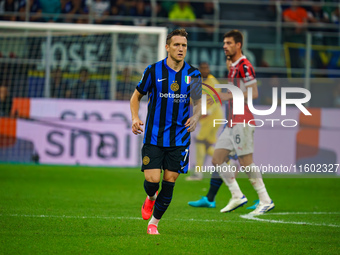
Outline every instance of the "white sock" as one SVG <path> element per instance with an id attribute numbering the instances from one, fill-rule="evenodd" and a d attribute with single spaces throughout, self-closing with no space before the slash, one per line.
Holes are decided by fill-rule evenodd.
<path id="1" fill-rule="evenodd" d="M 261 203 L 265 203 L 266 204 L 271 203 L 271 198 L 270 198 L 266 189 L 261 175 L 260 174 L 259 168 L 253 163 L 248 167 L 256 168 L 256 169 L 255 173 L 250 173 L 249 176 L 250 177 L 249 180 L 257 193 L 258 193 L 259 199 Z M 252 177 L 256 177 L 257 178 L 252 178 Z"/>
<path id="2" fill-rule="evenodd" d="M 148 198 L 148 199 L 152 201 L 155 201 L 157 197 L 157 193 L 154 194 L 154 195 L 150 197 L 149 195 Z"/>
<path id="3" fill-rule="evenodd" d="M 228 187 L 231 193 L 233 199 L 234 198 L 242 198 L 243 194 L 239 187 L 239 186 L 235 178 L 235 173 L 234 173 L 231 171 L 222 171 L 218 174 L 220 174 L 220 176 Z M 229 166 L 228 164 L 224 162 L 224 163 L 220 165 L 221 169 L 229 169 L 228 166 Z"/>
<path id="4" fill-rule="evenodd" d="M 148 225 L 152 224 L 158 226 L 159 219 L 156 219 L 153 215 L 151 219 L 148 224 Z"/>

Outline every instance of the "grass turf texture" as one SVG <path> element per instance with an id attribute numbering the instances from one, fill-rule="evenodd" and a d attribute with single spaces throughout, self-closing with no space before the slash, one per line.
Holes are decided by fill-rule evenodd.
<path id="1" fill-rule="evenodd" d="M 188 207 L 187 201 L 200 199 L 200 195 L 205 195 L 209 184 L 209 178 L 199 182 L 186 182 L 183 175 L 177 181 L 172 202 L 159 225 L 160 236 L 150 236 L 146 234 L 147 221 L 141 220 L 140 209 L 145 197 L 143 186 L 143 174 L 137 169 L 12 165 L 0 165 L 0 254 L 253 254 L 257 253 L 296 254 L 339 254 L 340 220 L 340 178 L 334 178 L 265 178 L 266 186 L 277 207 L 272 212 L 331 212 L 335 214 L 316 215 L 312 214 L 296 215 L 292 214 L 284 215 L 267 214 L 258 218 L 294 222 L 307 222 L 301 225 L 260 222 L 241 218 L 240 215 L 250 212 L 243 207 L 232 213 L 223 214 L 218 211 L 228 203 L 229 193 L 226 186 L 222 186 L 216 198 L 217 208 L 213 209 Z M 248 180 L 241 177 L 239 184 L 249 201 L 247 207 L 257 197 Z"/>

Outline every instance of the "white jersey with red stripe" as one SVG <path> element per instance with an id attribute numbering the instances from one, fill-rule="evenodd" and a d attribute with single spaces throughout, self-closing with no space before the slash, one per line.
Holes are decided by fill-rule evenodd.
<path id="1" fill-rule="evenodd" d="M 228 76 L 228 80 L 229 84 L 233 84 L 241 89 L 242 92 L 246 92 L 248 86 L 253 84 L 257 82 L 256 80 L 255 73 L 253 66 L 245 56 L 243 56 L 236 61 L 237 62 L 232 63 Z M 253 115 L 250 111 L 246 100 L 245 98 L 244 115 L 233 115 L 233 100 L 229 100 L 228 115 L 228 127 L 233 126 L 238 123 L 246 123 L 247 126 L 248 121 L 255 119 Z M 248 124 L 255 125 L 255 121 L 252 121 Z"/>

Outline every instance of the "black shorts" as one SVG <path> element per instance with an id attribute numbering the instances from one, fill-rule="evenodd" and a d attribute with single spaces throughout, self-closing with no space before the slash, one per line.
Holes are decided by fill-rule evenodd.
<path id="1" fill-rule="evenodd" d="M 189 146 L 166 147 L 162 147 L 148 144 L 144 144 L 142 150 L 142 166 L 141 171 L 149 169 L 161 169 L 165 170 L 166 169 L 174 172 L 183 173 L 188 173 L 189 153 Z"/>

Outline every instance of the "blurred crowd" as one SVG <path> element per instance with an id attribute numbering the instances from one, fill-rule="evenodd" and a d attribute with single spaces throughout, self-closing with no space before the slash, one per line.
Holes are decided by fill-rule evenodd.
<path id="1" fill-rule="evenodd" d="M 134 25 L 148 25 L 149 21 L 144 20 L 143 17 L 151 18 L 151 6 L 150 1 L 134 0 L 0 0 L 0 11 L 2 14 L 2 20 L 21 21 L 25 21 L 26 19 L 27 7 L 29 10 L 29 21 L 38 22 L 55 22 L 78 23 L 91 23 L 91 18 L 93 19 L 93 23 L 100 24 L 111 24 Z M 124 21 L 124 16 L 139 17 L 130 21 Z M 163 11 L 159 3 L 159 14 L 166 17 L 167 13 Z"/>
<path id="2" fill-rule="evenodd" d="M 18 21 L 47 22 L 86 23 L 107 24 L 138 25 L 150 25 L 150 21 L 152 16 L 152 5 L 150 1 L 136 0 L 0 0 L 0 12 L 2 20 Z M 211 0 L 204 3 L 191 1 L 156 1 L 154 13 L 157 18 L 164 18 L 177 25 L 186 27 L 194 25 L 193 22 L 198 21 L 197 25 L 202 27 L 211 32 L 213 27 L 201 22 L 206 21 L 213 20 L 216 6 Z M 282 0 L 280 2 L 283 10 L 282 17 L 285 22 L 290 22 L 295 23 L 297 32 L 303 30 L 303 25 L 306 23 L 318 24 L 316 23 L 339 23 L 339 8 L 332 6 L 322 5 L 325 3 L 337 3 L 339 0 L 321 0 L 307 1 L 309 6 L 303 6 L 306 1 L 298 0 Z M 262 0 L 265 2 L 275 2 L 275 0 Z M 275 11 L 275 6 L 270 4 L 272 11 Z M 310 2 L 315 2 L 314 6 L 310 6 Z M 224 5 L 220 4 L 219 8 L 223 8 Z M 25 16 L 29 11 L 29 17 Z"/>
<path id="3" fill-rule="evenodd" d="M 151 1 L 135 0 L 0 0 L 0 20 L 13 21 L 76 23 L 85 24 L 89 23 L 111 25 L 165 26 L 171 29 L 179 27 L 190 28 L 189 40 L 200 41 L 211 41 L 216 31 L 224 31 L 224 27 L 218 21 L 234 19 L 225 14 L 231 4 L 215 1 L 198 2 L 190 1 L 156 1 L 154 6 Z M 339 31 L 339 26 L 333 26 L 339 23 L 339 7 L 336 7 L 340 0 L 314 0 L 310 1 L 294 0 L 279 0 L 282 12 L 283 42 L 290 42 L 305 43 L 305 31 L 312 31 L 315 35 L 320 31 L 320 36 L 312 43 L 323 45 L 328 44 L 322 36 L 322 32 L 330 32 Z M 82 69 L 79 74 L 79 79 L 64 79 L 61 69 L 52 70 L 51 77 L 50 97 L 60 98 L 106 99 L 105 93 L 100 90 L 100 86 L 92 80 L 88 70 Z M 132 79 L 134 71 L 126 68 L 118 73 L 116 99 L 127 100 L 135 87 L 136 81 Z M 275 21 L 278 10 L 275 4 L 276 0 L 262 0 L 265 6 L 260 8 L 268 14 L 268 21 Z M 4 100 L 10 92 L 7 88 L 12 86 L 3 78 L 0 84 L 0 102 Z M 338 85 L 334 90 L 334 106 L 339 107 L 340 90 Z M 248 14 L 254 11 L 246 5 L 242 5 L 243 10 L 239 10 L 240 14 L 244 11 Z M 236 20 L 243 20 L 245 16 L 235 13 Z M 295 53 L 292 49 L 292 62 L 298 62 L 294 57 Z M 267 18 L 257 16 L 254 20 L 258 18 L 262 20 Z M 4 107 L 1 112 L 7 111 Z M 236 0 L 234 5 L 238 5 Z M 324 3 L 334 3 L 329 5 Z M 266 104 L 271 102 L 262 102 Z"/>
<path id="4" fill-rule="evenodd" d="M 151 25 L 164 26 L 173 29 L 180 27 L 190 28 L 189 39 L 192 40 L 209 41 L 213 39 L 214 32 L 224 28 L 219 25 L 219 20 L 231 20 L 238 15 L 231 17 L 225 14 L 231 4 L 220 3 L 211 1 L 204 2 L 186 1 L 166 1 L 134 0 L 0 0 L 0 20 L 17 21 L 46 22 L 75 23 L 84 23 L 118 25 L 130 25 L 147 26 Z M 332 32 L 339 30 L 339 28 L 327 28 L 327 24 L 339 24 L 339 7 L 335 5 L 327 5 L 327 3 L 338 3 L 339 0 L 314 0 L 310 1 L 296 0 L 279 0 L 282 15 L 283 29 L 283 41 L 301 42 L 304 38 L 304 31 L 314 31 Z M 262 8 L 264 12 L 272 13 L 272 17 L 276 16 L 279 12 L 274 4 L 277 0 L 263 0 L 264 4 Z M 267 16 L 270 22 L 270 14 L 261 16 Z M 244 15 L 237 18 L 242 20 Z M 238 12 L 243 12 L 243 10 L 238 10 Z"/>
<path id="5" fill-rule="evenodd" d="M 283 12 L 282 14 L 284 22 L 292 25 L 292 27 L 284 29 L 284 40 L 287 41 L 299 42 L 303 43 L 305 39 L 304 32 L 308 30 L 313 32 L 331 32 L 335 29 L 330 29 L 326 24 L 339 24 L 339 8 L 326 6 L 323 6 L 322 3 L 327 2 L 333 2 L 335 3 L 339 1 L 327 0 L 322 1 L 320 0 L 314 0 L 314 5 L 306 7 L 303 6 L 303 1 L 297 0 L 290 0 L 288 5 L 283 5 Z M 320 33 L 319 40 L 318 44 L 323 44 L 322 35 Z M 307 27 L 308 24 L 312 26 Z"/>
<path id="6" fill-rule="evenodd" d="M 234 19 L 225 16 L 225 12 L 230 6 L 227 4 L 210 1 L 205 2 L 185 1 L 155 1 L 153 6 L 153 1 L 133 0 L 0 0 L 0 20 L 15 21 L 48 22 L 73 23 L 85 23 L 115 25 L 129 25 L 148 26 L 152 25 L 163 26 L 173 29 L 180 27 L 190 28 L 189 40 L 209 41 L 213 40 L 214 32 L 224 28 L 219 25 L 219 20 L 223 20 Z M 282 10 L 283 34 L 283 41 L 301 42 L 304 38 L 304 31 L 313 31 L 334 32 L 334 28 L 327 28 L 327 24 L 339 24 L 339 7 L 327 5 L 324 3 L 336 3 L 340 0 L 314 0 L 310 1 L 296 0 L 281 0 L 280 5 Z M 274 4 L 275 0 L 263 0 L 264 4 L 268 4 L 268 8 L 263 7 L 264 12 L 272 13 L 273 18 L 279 13 Z M 308 5 L 303 5 L 306 1 Z M 243 16 L 238 19 L 242 20 Z M 320 44 L 323 43 L 321 38 Z"/>

